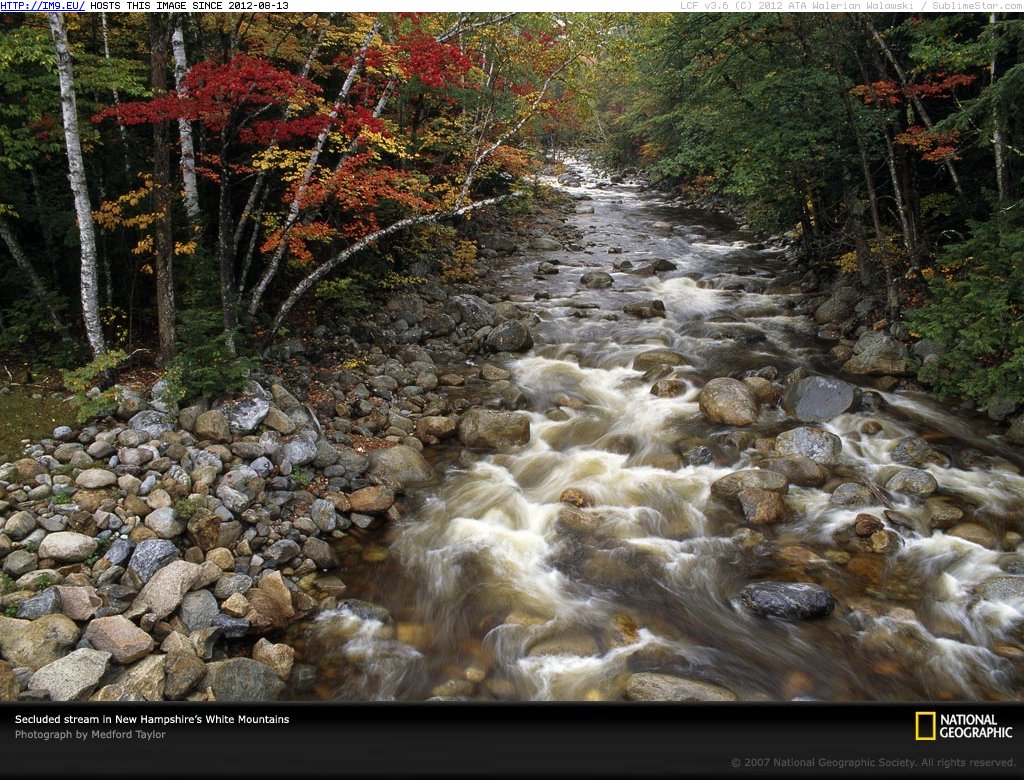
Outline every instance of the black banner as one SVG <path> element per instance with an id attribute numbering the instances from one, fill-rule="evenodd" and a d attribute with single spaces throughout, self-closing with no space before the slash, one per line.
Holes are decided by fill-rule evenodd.
<path id="1" fill-rule="evenodd" d="M 1024 777 L 1024 717 L 1016 704 L 942 705 L 932 703 L 899 705 L 841 705 L 810 703 L 723 705 L 535 704 L 295 704 L 260 705 L 24 704 L 0 706 L 0 774 L 18 777 L 53 776 L 86 777 L 218 775 L 228 777 L 517 776 L 540 773 L 569 776 L 774 777 L 788 776 Z"/>

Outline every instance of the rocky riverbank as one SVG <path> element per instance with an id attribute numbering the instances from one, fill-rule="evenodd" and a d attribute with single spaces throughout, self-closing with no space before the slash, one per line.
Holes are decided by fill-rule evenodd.
<path id="1" fill-rule="evenodd" d="M 346 585 L 335 573 L 341 559 L 374 562 L 387 553 L 367 540 L 373 529 L 402 517 L 404 491 L 436 479 L 430 449 L 450 439 L 470 449 L 511 446 L 529 438 L 529 421 L 510 412 L 526 404 L 501 362 L 532 346 L 528 318 L 490 293 L 502 262 L 521 245 L 551 241 L 572 205 L 556 197 L 536 216 L 480 230 L 481 259 L 476 282 L 453 285 L 430 282 L 395 296 L 362 322 L 323 321 L 307 339 L 291 338 L 273 348 L 263 369 L 239 396 L 180 409 L 161 400 L 160 389 L 120 388 L 117 415 L 82 428 L 58 427 L 51 437 L 27 445 L 23 458 L 0 466 L 0 556 L 3 571 L 0 625 L 0 700 L 274 700 L 286 687 L 301 688 L 310 670 L 294 664 L 294 650 L 279 639 L 287 625 L 344 601 Z"/>

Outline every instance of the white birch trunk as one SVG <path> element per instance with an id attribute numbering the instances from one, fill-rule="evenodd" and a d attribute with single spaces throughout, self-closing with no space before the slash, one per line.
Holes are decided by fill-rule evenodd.
<path id="1" fill-rule="evenodd" d="M 199 201 L 192 128 L 190 122 L 185 119 L 179 119 L 178 124 L 181 152 L 180 164 L 185 195 L 186 212 L 193 231 L 198 232 L 201 222 L 201 213 Z M 174 28 L 172 35 L 172 43 L 175 83 L 178 96 L 182 98 L 188 96 L 187 88 L 183 83 L 188 67 L 182 26 L 179 21 Z"/>
<path id="2" fill-rule="evenodd" d="M 96 246 L 94 228 L 78 125 L 77 109 L 71 58 L 64 26 L 62 13 L 47 13 L 55 48 L 68 162 L 68 177 L 74 199 L 81 243 L 81 268 L 80 289 L 84 323 L 87 337 L 94 357 L 105 354 L 106 350 L 99 313 Z"/>

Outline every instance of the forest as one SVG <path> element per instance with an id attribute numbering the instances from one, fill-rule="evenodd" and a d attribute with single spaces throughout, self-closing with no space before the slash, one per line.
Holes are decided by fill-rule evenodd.
<path id="1" fill-rule="evenodd" d="M 127 362 L 169 369 L 179 395 L 195 396 L 239 383 L 251 357 L 318 300 L 360 313 L 378 292 L 414 282 L 408 268 L 429 254 L 433 269 L 474 261 L 459 234 L 477 209 L 497 208 L 523 191 L 551 148 L 582 147 L 609 168 L 642 170 L 653 182 L 738 206 L 756 230 L 797 234 L 805 261 L 827 277 L 844 274 L 885 295 L 885 314 L 908 332 L 943 346 L 920 375 L 943 396 L 978 403 L 1024 401 L 1022 222 L 1018 183 L 1021 165 L 1022 21 L 1010 15 L 703 14 L 373 14 L 101 15 L 6 15 L 0 28 L 0 161 L 5 173 L 0 199 L 3 275 L 1 348 L 9 360 L 72 369 L 94 359 L 85 379 Z"/>

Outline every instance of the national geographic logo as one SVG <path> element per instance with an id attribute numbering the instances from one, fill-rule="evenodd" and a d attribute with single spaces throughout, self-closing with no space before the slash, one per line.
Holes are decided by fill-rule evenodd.
<path id="1" fill-rule="evenodd" d="M 1013 739 L 1013 726 L 1000 726 L 994 714 L 982 714 L 944 713 L 940 715 L 933 711 L 917 711 L 915 715 L 915 741 L 993 739 Z"/>

